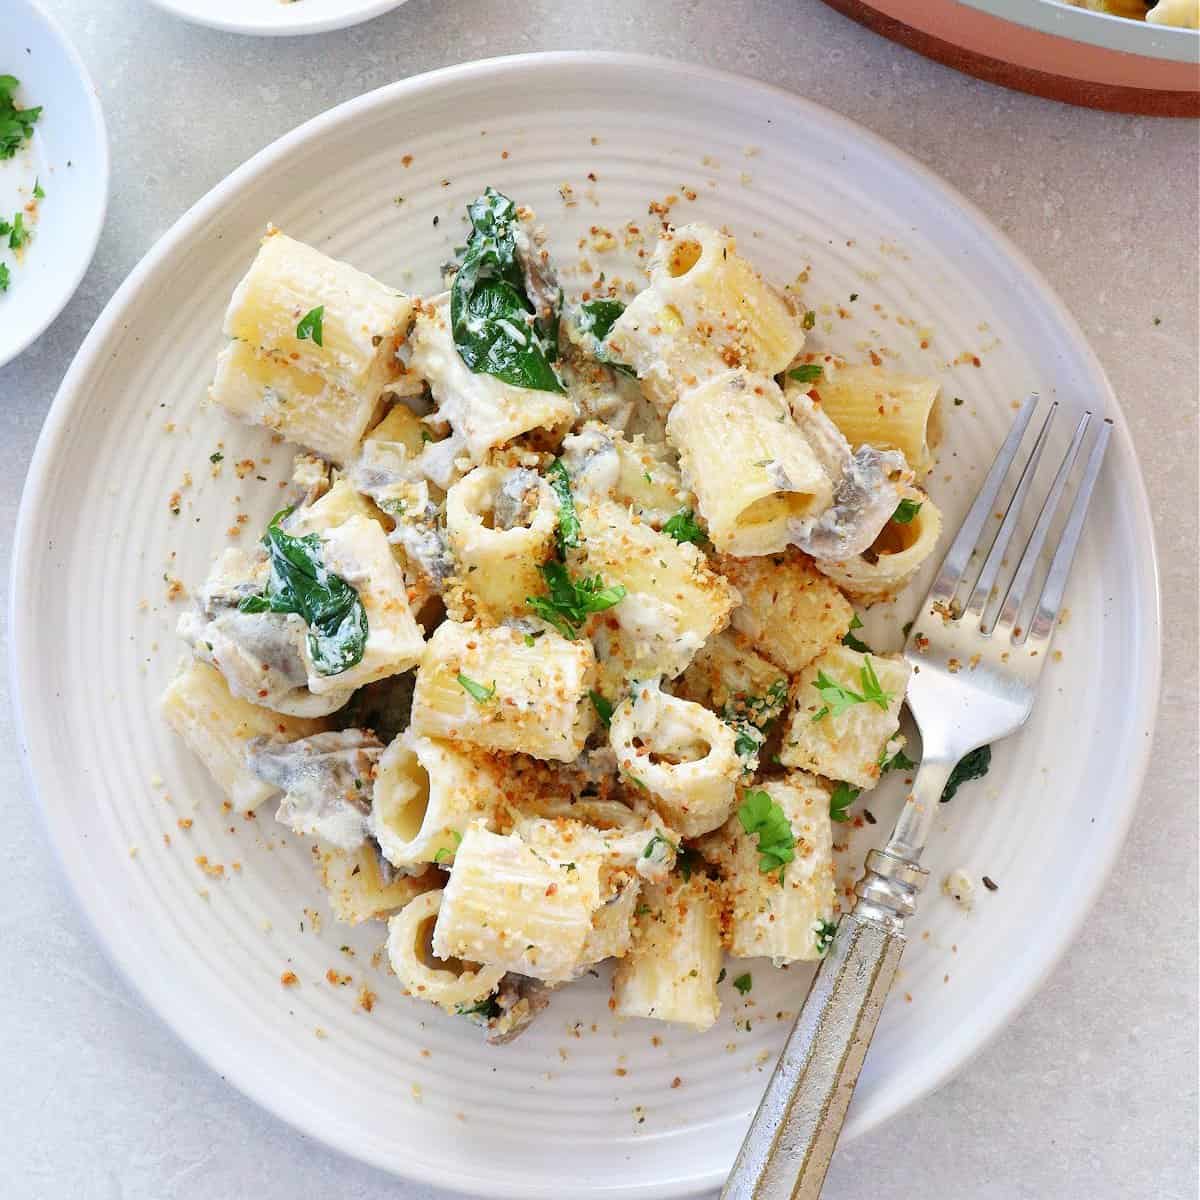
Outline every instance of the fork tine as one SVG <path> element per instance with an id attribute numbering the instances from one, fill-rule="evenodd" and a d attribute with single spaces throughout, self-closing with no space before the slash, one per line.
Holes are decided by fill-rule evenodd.
<path id="1" fill-rule="evenodd" d="M 1048 642 L 1057 620 L 1067 580 L 1071 570 L 1091 496 L 1099 475 L 1113 425 L 1112 419 L 1105 419 L 1102 425 L 1090 455 L 1069 517 L 1051 564 L 1027 638 L 1041 642 Z"/>
<path id="2" fill-rule="evenodd" d="M 1027 494 L 1032 483 L 1058 407 L 1057 402 L 1053 402 L 1039 432 L 1033 449 L 1023 469 L 1000 526 L 976 583 L 970 594 L 965 611 L 976 617 L 982 617 L 1012 537 L 1016 529 Z"/>
<path id="3" fill-rule="evenodd" d="M 1051 524 L 1057 511 L 1066 484 L 1092 416 L 1091 412 L 1085 412 L 1079 421 L 1071 443 L 1058 469 L 1025 547 L 1013 578 L 1009 585 L 998 617 L 992 628 L 1012 629 L 1014 633 L 1014 641 L 1018 641 L 1016 625 L 1030 580 L 1035 570 Z"/>
<path id="4" fill-rule="evenodd" d="M 1024 402 L 980 489 L 974 502 L 943 560 L 926 601 L 952 601 L 1027 428 L 1040 398 L 1033 392 Z"/>

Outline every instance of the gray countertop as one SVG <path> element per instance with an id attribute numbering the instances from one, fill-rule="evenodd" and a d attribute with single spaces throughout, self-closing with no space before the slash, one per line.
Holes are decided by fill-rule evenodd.
<path id="1" fill-rule="evenodd" d="M 976 1200 L 1183 1200 L 1196 1194 L 1196 742 L 1198 125 L 1087 112 L 1008 92 L 958 75 L 878 38 L 812 0 L 691 0 L 498 3 L 493 0 L 416 0 L 362 27 L 304 40 L 252 40 L 188 26 L 137 0 L 43 0 L 68 30 L 98 84 L 109 124 L 114 180 L 107 227 L 79 293 L 39 342 L 0 372 L 3 472 L 0 488 L 6 573 L 21 484 L 41 423 L 67 365 L 102 306 L 148 247 L 196 199 L 257 149 L 327 107 L 398 78 L 473 58 L 546 49 L 629 49 L 708 63 L 790 88 L 837 110 L 907 150 L 969 196 L 1042 268 L 1090 337 L 1123 401 L 1147 476 L 1158 537 L 1168 650 L 1156 743 L 1140 811 L 1109 888 L 1054 975 L 1009 1028 L 942 1090 L 840 1153 L 825 1193 L 832 1200 L 936 1195 Z M 87 933 L 32 807 L 6 705 L 0 765 L 7 834 L 0 846 L 0 1152 L 4 1196 L 84 1200 L 167 1200 L 430 1197 L 303 1138 L 241 1097 L 189 1053 L 117 976 Z"/>

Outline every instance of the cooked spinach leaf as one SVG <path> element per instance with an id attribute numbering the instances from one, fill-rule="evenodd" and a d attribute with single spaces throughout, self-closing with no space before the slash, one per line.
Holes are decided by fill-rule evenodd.
<path id="1" fill-rule="evenodd" d="M 298 538 L 285 533 L 279 523 L 292 510 L 284 509 L 273 518 L 263 539 L 269 555 L 270 574 L 263 594 L 246 596 L 238 605 L 242 612 L 294 613 L 302 617 L 309 627 L 308 646 L 316 670 L 322 675 L 337 675 L 362 661 L 368 634 L 368 623 L 366 613 L 355 589 L 343 579 L 327 569 L 322 559 L 320 537 L 315 533 Z"/>
<path id="2" fill-rule="evenodd" d="M 523 273 L 516 252 L 516 205 L 490 187 L 467 208 L 472 230 L 451 286 L 451 326 L 456 349 L 472 372 L 488 374 L 517 387 L 561 393 L 565 390 L 552 366 L 557 347 L 551 339 L 556 330 L 557 314 L 539 326 L 534 306 L 527 293 Z"/>
<path id="3" fill-rule="evenodd" d="M 969 753 L 956 765 L 947 782 L 940 798 L 940 802 L 945 803 L 952 799 L 963 784 L 986 775 L 990 767 L 992 754 L 990 745 L 984 745 Z"/>

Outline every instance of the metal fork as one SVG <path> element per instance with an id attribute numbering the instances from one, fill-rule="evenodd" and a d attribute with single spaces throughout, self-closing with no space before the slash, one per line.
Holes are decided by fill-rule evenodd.
<path id="1" fill-rule="evenodd" d="M 1083 414 L 1004 592 L 999 580 L 1058 407 L 1051 404 L 995 535 L 984 533 L 1039 402 L 1035 394 L 1024 402 L 910 629 L 904 653 L 913 670 L 906 700 L 922 736 L 923 752 L 918 773 L 886 848 L 869 853 L 853 911 L 843 916 L 766 1090 L 722 1194 L 723 1200 L 817 1200 L 863 1063 L 906 943 L 904 926 L 929 875 L 919 864 L 944 787 L 957 763 L 971 751 L 1015 732 L 1031 713 L 1088 506 L 1111 431 L 1111 420 L 1102 421 L 1039 595 L 1026 624 L 1020 622 L 1043 549 L 1093 416 Z"/>

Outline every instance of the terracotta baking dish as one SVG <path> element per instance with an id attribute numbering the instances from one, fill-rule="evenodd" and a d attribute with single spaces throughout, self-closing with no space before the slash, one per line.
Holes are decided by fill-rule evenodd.
<path id="1" fill-rule="evenodd" d="M 882 35 L 975 77 L 1041 96 L 1080 105 L 1136 114 L 1185 117 L 1200 117 L 1200 31 L 1169 28 L 1097 13 L 1048 0 L 839 0 L 825 0 L 831 6 Z"/>

